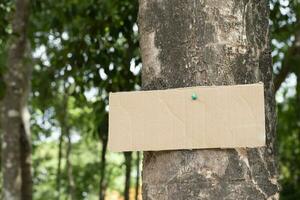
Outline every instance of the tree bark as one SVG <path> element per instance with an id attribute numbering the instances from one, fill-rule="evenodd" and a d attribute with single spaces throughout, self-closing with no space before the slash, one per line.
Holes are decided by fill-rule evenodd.
<path id="1" fill-rule="evenodd" d="M 132 162 L 131 164 L 132 158 L 132 152 L 126 152 L 124 153 L 125 159 L 125 179 L 124 196 L 124 200 L 128 200 L 131 198 L 129 198 L 130 193 L 131 177 L 131 170 Z"/>
<path id="2" fill-rule="evenodd" d="M 237 0 L 219 1 L 190 0 L 186 1 L 176 0 L 159 0 L 152 1 L 140 0 L 139 13 L 140 44 L 143 64 L 142 75 L 143 90 L 160 89 L 205 85 L 228 85 L 264 82 L 265 91 L 266 136 L 267 147 L 257 148 L 217 149 L 205 150 L 187 150 L 152 152 L 144 152 L 143 169 L 143 189 L 143 200 L 190 199 L 251 199 L 255 200 L 264 199 L 279 199 L 279 191 L 275 149 L 275 132 L 276 120 L 270 49 L 268 19 L 269 14 L 268 1 L 241 1 Z"/>
<path id="3" fill-rule="evenodd" d="M 26 59 L 27 39 L 26 33 L 29 13 L 29 0 L 17 0 L 15 12 L 12 24 L 12 33 L 11 40 L 9 44 L 7 63 L 7 70 L 4 76 L 4 80 L 6 88 L 5 95 L 2 104 L 1 126 L 3 130 L 2 149 L 2 161 L 3 183 L 3 196 L 5 200 L 10 200 L 31 199 L 32 186 L 31 171 L 31 158 L 30 156 L 31 150 L 29 124 L 29 114 L 27 108 L 27 100 L 30 88 L 31 67 L 25 63 Z"/>

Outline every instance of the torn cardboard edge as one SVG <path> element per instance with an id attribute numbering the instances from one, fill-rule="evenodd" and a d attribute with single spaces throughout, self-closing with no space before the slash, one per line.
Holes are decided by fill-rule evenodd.
<path id="1" fill-rule="evenodd" d="M 265 146 L 265 120 L 264 97 L 264 91 L 263 82 L 254 84 L 219 86 L 203 86 L 161 90 L 124 92 L 110 93 L 109 98 L 109 130 L 108 149 L 115 152 L 128 151 L 153 151 L 187 149 L 226 148 L 255 147 Z M 192 97 L 196 94 L 196 98 Z"/>

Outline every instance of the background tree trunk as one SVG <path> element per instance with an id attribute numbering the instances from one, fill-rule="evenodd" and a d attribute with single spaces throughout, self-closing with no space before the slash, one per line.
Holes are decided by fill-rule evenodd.
<path id="1" fill-rule="evenodd" d="M 130 191 L 131 179 L 131 170 L 132 162 L 131 164 L 132 160 L 132 152 L 126 152 L 124 153 L 125 161 L 125 179 L 124 196 L 124 200 L 129 200 Z"/>
<path id="2" fill-rule="evenodd" d="M 137 156 L 136 161 L 136 174 L 137 174 L 136 178 L 135 193 L 135 200 L 138 200 L 139 196 L 140 182 L 140 153 L 138 150 L 136 153 Z"/>
<path id="3" fill-rule="evenodd" d="M 63 137 L 64 139 L 63 134 L 63 133 L 62 131 L 59 137 L 58 155 L 58 162 L 56 178 L 56 185 L 57 199 L 59 200 L 60 198 L 60 191 L 61 183 L 60 185 L 61 181 L 61 167 L 62 155 L 62 151 Z"/>
<path id="4" fill-rule="evenodd" d="M 67 139 L 66 158 L 66 169 L 68 185 L 68 199 L 73 200 L 77 199 L 76 198 L 76 194 L 75 183 L 73 175 L 73 168 L 71 158 L 72 146 L 70 129 L 69 122 L 69 116 L 68 112 L 69 108 L 68 109 L 69 92 L 67 87 L 66 89 L 66 79 L 64 82 L 64 92 L 62 108 L 61 119 L 61 127 L 62 133 L 61 131 L 62 142 L 63 140 L 64 135 L 66 135 Z M 60 156 L 59 160 L 60 158 L 61 160 L 61 154 Z M 60 169 L 60 165 L 59 168 L 57 169 Z"/>
<path id="5" fill-rule="evenodd" d="M 105 194 L 107 185 L 105 179 L 106 164 L 106 160 L 107 144 L 107 137 L 105 134 L 102 139 L 102 144 L 101 159 L 100 176 L 100 183 L 99 196 L 99 200 L 104 200 L 105 198 Z"/>
<path id="6" fill-rule="evenodd" d="M 267 0 L 259 1 L 250 0 L 246 1 L 231 0 L 225 1 L 209 0 L 211 1 L 193 0 L 184 1 L 178 0 L 166 0 L 154 1 L 140 0 L 139 15 L 140 44 L 143 62 L 142 77 L 143 89 L 161 89 L 202 85 L 226 85 L 256 83 L 260 81 L 264 82 L 265 90 L 266 136 L 268 146 L 260 148 L 219 149 L 205 150 L 191 150 L 148 152 L 144 152 L 143 171 L 143 200 L 153 199 L 157 200 L 166 199 L 244 199 L 279 199 L 279 187 L 277 181 L 277 170 L 274 147 L 276 118 L 274 94 L 273 90 L 268 21 L 269 11 Z"/>
<path id="7" fill-rule="evenodd" d="M 4 76 L 4 80 L 6 87 L 5 96 L 2 103 L 2 114 L 1 119 L 3 132 L 2 149 L 2 161 L 3 183 L 3 196 L 5 200 L 10 200 L 31 199 L 32 186 L 31 171 L 31 150 L 29 124 L 29 116 L 27 108 L 27 100 L 30 88 L 30 83 L 31 67 L 26 63 L 25 52 L 26 54 L 27 40 L 26 32 L 29 13 L 29 0 L 17 0 L 14 17 L 12 25 L 12 33 L 9 50 L 8 51 L 7 70 Z"/>
<path id="8" fill-rule="evenodd" d="M 59 138 L 58 155 L 58 162 L 56 178 L 56 182 L 57 198 L 59 200 L 61 195 L 60 190 L 61 192 L 61 180 L 62 176 L 61 172 L 61 168 L 63 156 L 63 150 L 64 138 L 66 135 L 66 133 L 68 138 L 69 136 L 68 137 L 69 132 L 68 123 L 68 118 L 67 114 L 68 110 L 68 92 L 66 86 L 66 80 L 64 80 L 63 85 L 64 89 L 64 93 L 61 107 L 58 112 L 59 114 L 59 119 L 60 123 L 61 131 Z M 68 139 L 67 148 L 67 153 L 69 153 L 69 141 Z M 66 155 L 66 160 L 68 159 L 67 156 L 69 155 Z M 68 161 L 65 162 L 68 164 Z"/>
<path id="9" fill-rule="evenodd" d="M 29 126 L 27 129 L 27 131 L 23 124 L 21 128 L 20 145 L 21 154 L 20 152 L 21 163 L 22 181 L 21 194 L 22 192 L 22 200 L 31 200 L 32 198 L 33 186 L 32 171 L 31 166 L 32 168 L 32 155 L 31 157 L 32 149 L 31 136 Z M 29 125 L 29 119 L 25 123 Z"/>
<path id="10" fill-rule="evenodd" d="M 70 200 L 75 200 L 76 198 L 76 194 L 75 183 L 73 175 L 73 168 L 71 160 L 71 157 L 72 145 L 70 132 L 68 127 L 67 129 L 67 136 L 68 140 L 67 147 L 66 160 L 66 164 L 68 180 L 68 195 Z"/>
<path id="11" fill-rule="evenodd" d="M 105 200 L 106 191 L 108 183 L 108 176 L 106 176 L 106 155 L 107 151 L 108 133 L 108 115 L 105 115 L 105 116 L 101 124 L 99 125 L 98 130 L 99 137 L 101 141 L 102 145 L 101 157 L 100 170 L 100 175 L 99 194 L 99 200 Z M 108 174 L 110 174 L 109 172 Z"/>

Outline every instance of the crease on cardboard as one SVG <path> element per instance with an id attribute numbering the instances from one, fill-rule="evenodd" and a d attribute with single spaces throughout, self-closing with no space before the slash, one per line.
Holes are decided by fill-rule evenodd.
<path id="1" fill-rule="evenodd" d="M 255 118 L 253 113 L 252 110 L 253 110 L 250 105 L 247 99 L 245 99 L 245 97 L 241 95 L 238 95 L 239 98 L 247 104 L 248 108 L 248 110 L 251 112 L 249 112 L 252 116 L 253 120 Z"/>
<path id="2" fill-rule="evenodd" d="M 171 109 L 169 104 L 164 101 L 166 100 L 163 100 L 159 94 L 157 96 L 161 103 L 165 105 L 167 109 L 167 111 L 171 114 L 177 119 L 179 119 L 177 120 L 184 124 L 183 120 L 176 114 L 175 113 L 175 112 L 171 110 L 173 109 Z"/>

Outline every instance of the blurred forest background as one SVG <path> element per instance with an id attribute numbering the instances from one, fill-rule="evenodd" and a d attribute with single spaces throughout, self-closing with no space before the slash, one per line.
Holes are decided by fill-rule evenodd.
<path id="1" fill-rule="evenodd" d="M 62 0 L 58 1 L 44 0 L 31 0 L 29 11 L 30 15 L 27 26 L 27 39 L 30 44 L 24 64 L 32 66 L 31 89 L 29 103 L 31 118 L 33 173 L 33 199 L 102 199 L 117 200 L 140 199 L 140 179 L 141 153 L 137 152 L 119 153 L 112 153 L 106 150 L 108 127 L 108 92 L 140 90 L 140 70 L 142 66 L 138 46 L 138 27 L 137 22 L 138 0 L 132 0 Z M 282 186 L 281 199 L 300 199 L 300 0 L 270 0 L 271 13 L 270 18 L 272 45 L 272 53 L 278 117 L 278 142 L 280 181 Z M 7 57 L 10 38 L 12 34 L 12 17 L 15 10 L 15 0 L 0 0 L 0 99 L 5 95 L 5 85 L 2 77 L 7 69 Z M 0 190 L 3 182 L 0 178 Z"/>

